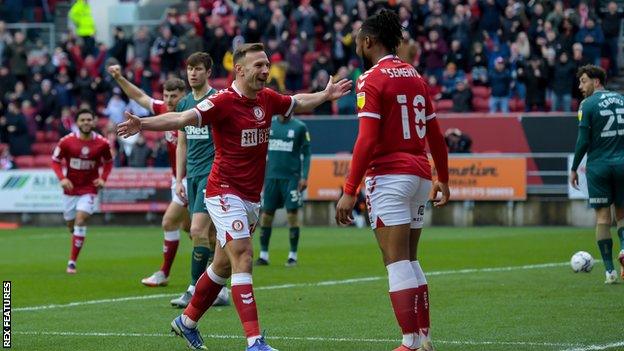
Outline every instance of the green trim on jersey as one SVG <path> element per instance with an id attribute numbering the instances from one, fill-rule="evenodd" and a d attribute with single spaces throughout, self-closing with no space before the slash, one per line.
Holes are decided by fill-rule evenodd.
<path id="1" fill-rule="evenodd" d="M 298 119 L 292 118 L 286 123 L 280 122 L 277 117 L 273 117 L 271 126 L 268 150 L 268 158 L 265 179 L 296 179 L 297 181 L 302 178 L 307 179 L 309 170 L 310 160 L 310 136 L 306 125 Z"/>
<path id="2" fill-rule="evenodd" d="M 186 175 L 189 179 L 191 177 L 206 176 L 209 174 L 214 160 L 215 152 L 213 140 L 211 134 L 211 129 L 208 124 L 200 128 L 193 126 L 186 126 L 183 131 L 185 132 L 187 145 L 187 154 Z M 207 97 L 217 92 L 213 87 L 208 92 L 198 100 L 194 98 L 192 92 L 188 94 L 179 101 L 176 107 L 176 112 L 184 111 L 194 107 Z"/>

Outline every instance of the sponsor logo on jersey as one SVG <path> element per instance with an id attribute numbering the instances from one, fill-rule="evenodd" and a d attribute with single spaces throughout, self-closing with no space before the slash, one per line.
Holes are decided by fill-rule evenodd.
<path id="1" fill-rule="evenodd" d="M 294 138 L 295 134 L 293 129 L 289 129 L 287 135 L 288 138 Z"/>
<path id="2" fill-rule="evenodd" d="M 581 109 L 579 109 L 578 112 L 578 120 L 581 121 L 582 119 L 583 114 Z"/>
<path id="3" fill-rule="evenodd" d="M 235 231 L 239 231 L 243 230 L 244 226 L 242 221 L 240 220 L 236 220 L 232 222 L 232 227 Z"/>
<path id="4" fill-rule="evenodd" d="M 357 104 L 358 108 L 362 109 L 365 105 L 365 92 L 361 92 L 357 94 Z"/>
<path id="5" fill-rule="evenodd" d="M 85 157 L 87 157 L 88 156 L 90 151 L 89 147 L 85 146 L 83 147 L 82 147 L 81 151 L 81 155 Z"/>
<path id="6" fill-rule="evenodd" d="M 70 168 L 77 170 L 90 170 L 95 168 L 96 164 L 97 163 L 93 160 L 85 160 L 78 158 L 70 158 L 69 167 Z"/>
<path id="7" fill-rule="evenodd" d="M 269 138 L 270 128 L 254 128 L 252 129 L 243 129 L 241 132 L 241 147 L 250 147 L 255 146 L 269 142 Z"/>
<path id="8" fill-rule="evenodd" d="M 211 101 L 206 98 L 198 104 L 196 105 L 197 109 L 203 112 L 205 112 L 211 109 L 214 105 Z"/>
<path id="9" fill-rule="evenodd" d="M 253 109 L 253 111 L 255 118 L 259 121 L 263 119 L 264 117 L 264 112 L 261 107 L 257 106 L 256 105 Z"/>
<path id="10" fill-rule="evenodd" d="M 310 133 L 306 131 L 305 136 L 307 141 L 310 142 L 311 140 Z"/>
<path id="11" fill-rule="evenodd" d="M 190 126 L 186 126 L 185 128 L 186 138 L 189 139 L 210 139 L 210 130 L 208 125 L 206 125 L 202 127 Z"/>
<path id="12" fill-rule="evenodd" d="M 269 148 L 268 146 L 269 151 L 277 151 L 292 152 L 294 147 L 294 141 L 291 141 L 293 140 L 287 142 L 282 140 L 276 139 L 273 139 L 269 140 Z"/>

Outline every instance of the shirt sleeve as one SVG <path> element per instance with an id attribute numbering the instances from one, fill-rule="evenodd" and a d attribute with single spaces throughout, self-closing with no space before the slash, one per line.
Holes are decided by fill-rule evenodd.
<path id="1" fill-rule="evenodd" d="M 295 106 L 296 101 L 292 96 L 279 94 L 271 89 L 266 88 L 269 98 L 269 103 L 274 109 L 274 115 L 281 115 L 285 117 L 290 117 Z"/>
<path id="2" fill-rule="evenodd" d="M 152 114 L 157 115 L 163 114 L 167 112 L 167 108 L 163 100 L 151 99 L 150 104 L 150 109 Z"/>
<path id="3" fill-rule="evenodd" d="M 430 92 L 428 86 L 424 83 L 426 93 L 425 100 L 425 109 L 426 121 L 428 122 L 436 117 L 436 113 L 432 103 L 432 100 Z"/>
<path id="4" fill-rule="evenodd" d="M 381 108 L 380 104 L 381 94 L 379 87 L 375 84 L 373 79 L 367 79 L 370 74 L 361 75 L 356 84 L 356 94 L 357 114 L 358 118 L 366 117 L 371 118 L 381 119 Z"/>
<path id="5" fill-rule="evenodd" d="M 308 178 L 310 167 L 311 160 L 310 143 L 311 140 L 309 131 L 304 124 L 301 129 L 302 131 L 302 138 L 303 138 L 301 146 L 301 153 L 303 157 L 302 162 L 302 172 L 301 177 L 305 179 L 309 179 Z"/>
<path id="6" fill-rule="evenodd" d="M 217 93 L 206 98 L 196 105 L 193 109 L 197 116 L 198 120 L 198 127 L 199 127 L 221 121 L 225 116 L 223 105 L 224 106 L 228 104 L 225 101 L 225 95 Z"/>
<path id="7" fill-rule="evenodd" d="M 61 163 L 63 158 L 65 157 L 64 142 L 65 139 L 61 139 L 54 149 L 52 155 L 52 159 L 54 162 Z"/>
<path id="8" fill-rule="evenodd" d="M 579 123 L 579 127 L 591 128 L 591 112 L 588 105 L 589 105 L 585 99 L 584 101 L 582 101 L 579 107 L 578 114 Z"/>

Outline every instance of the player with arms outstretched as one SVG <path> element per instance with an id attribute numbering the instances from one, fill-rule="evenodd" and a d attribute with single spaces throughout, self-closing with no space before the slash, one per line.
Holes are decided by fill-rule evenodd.
<path id="1" fill-rule="evenodd" d="M 72 246 L 66 272 L 70 274 L 76 274 L 76 262 L 84 243 L 87 231 L 87 220 L 95 209 L 95 199 L 99 189 L 104 186 L 113 167 L 111 149 L 106 138 L 94 132 L 95 124 L 95 117 L 93 111 L 86 109 L 82 109 L 77 112 L 76 123 L 80 132 L 70 134 L 61 138 L 52 155 L 52 168 L 60 182 L 64 192 L 63 198 L 64 218 L 72 235 Z M 63 160 L 67 170 L 64 175 L 63 171 Z M 102 173 L 98 170 L 102 165 Z"/>
<path id="2" fill-rule="evenodd" d="M 166 131 L 165 138 L 167 145 L 170 165 L 172 170 L 172 182 L 171 191 L 172 199 L 163 216 L 161 224 L 164 232 L 163 255 L 163 262 L 160 269 L 148 277 L 141 280 L 142 284 L 152 287 L 167 286 L 170 271 L 176 255 L 179 244 L 181 228 L 190 234 L 190 218 L 184 201 L 176 194 L 176 149 L 178 137 L 177 131 Z M 130 82 L 123 76 L 119 65 L 111 65 L 107 70 L 116 81 L 127 96 L 149 111 L 154 115 L 158 115 L 175 110 L 176 106 L 184 95 L 186 88 L 184 82 L 178 78 L 168 79 L 163 85 L 163 100 L 154 99 Z"/>
<path id="3" fill-rule="evenodd" d="M 579 87 L 585 98 L 581 103 L 579 109 L 579 130 L 570 177 L 570 183 L 574 188 L 579 189 L 577 170 L 583 157 L 587 152 L 587 160 L 586 171 L 590 206 L 596 210 L 596 239 L 606 271 L 606 284 L 612 284 L 617 282 L 617 275 L 614 267 L 612 253 L 613 242 L 610 231 L 612 221 L 611 212 L 611 205 L 615 205 L 615 213 L 617 224 L 617 232 L 620 242 L 619 260 L 621 267 L 620 277 L 624 280 L 624 96 L 615 92 L 607 91 L 604 87 L 606 80 L 606 73 L 602 68 L 592 65 L 587 65 L 578 69 Z"/>
<path id="4" fill-rule="evenodd" d="M 344 187 L 344 193 L 337 205 L 336 221 L 341 225 L 352 223 L 352 211 L 356 201 L 356 190 L 365 174 L 366 195 L 371 225 L 374 230 L 388 273 L 390 297 L 396 318 L 403 334 L 402 344 L 394 351 L 433 350 L 429 334 L 429 300 L 426 278 L 417 259 L 417 248 L 423 225 L 425 205 L 430 197 L 440 191 L 443 197 L 433 205 L 442 207 L 449 200 L 447 153 L 446 145 L 434 112 L 426 83 L 412 66 L 400 60 L 395 54 L 402 37 L 402 28 L 398 16 L 390 10 L 384 10 L 364 20 L 356 39 L 356 53 L 362 57 L 367 71 L 361 75 L 357 82 L 357 102 L 359 122 L 359 130 L 354 149 L 351 169 Z M 439 178 L 432 185 L 432 173 L 425 147 L 428 141 Z"/>
<path id="5" fill-rule="evenodd" d="M 209 176 L 206 191 L 206 205 L 217 230 L 217 244 L 214 260 L 198 281 L 195 293 L 183 314 L 172 321 L 172 329 L 185 339 L 191 349 L 206 349 L 197 328 L 197 322 L 208 309 L 231 275 L 232 297 L 247 338 L 247 351 L 274 351 L 261 336 L 253 287 L 252 274 L 253 247 L 251 236 L 258 219 L 260 194 L 263 184 L 272 115 L 283 115 L 288 118 L 292 112 L 306 112 L 326 101 L 338 99 L 348 93 L 351 83 L 347 79 L 334 83 L 330 80 L 325 90 L 314 94 L 282 95 L 264 87 L 267 80 L 270 63 L 261 43 L 242 44 L 235 50 L 233 59 L 236 78 L 229 88 L 207 98 L 191 110 L 142 119 L 127 113 L 128 120 L 118 125 L 118 135 L 125 136 L 135 134 L 142 130 L 170 130 L 192 125 L 200 127 L 210 122 L 215 142 L 216 155 L 214 164 Z"/>

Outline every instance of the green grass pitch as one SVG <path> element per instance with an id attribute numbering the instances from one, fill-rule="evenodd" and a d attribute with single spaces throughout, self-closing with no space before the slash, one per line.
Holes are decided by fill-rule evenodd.
<path id="1" fill-rule="evenodd" d="M 605 287 L 603 266 L 598 262 L 590 274 L 574 274 L 566 262 L 575 251 L 586 250 L 598 259 L 592 229 L 564 228 L 487 228 L 425 228 L 420 247 L 420 261 L 428 276 L 431 299 L 432 336 L 438 351 L 495 350 L 624 350 L 624 283 Z M 12 281 L 12 313 L 13 350 L 185 350 L 185 341 L 169 334 L 169 323 L 180 311 L 169 306 L 168 301 L 183 291 L 188 284 L 191 244 L 183 237 L 173 269 L 169 286 L 164 288 L 145 288 L 138 281 L 157 269 L 161 261 L 162 232 L 156 227 L 109 227 L 90 227 L 85 245 L 78 262 L 78 274 L 69 277 L 64 271 L 69 248 L 69 236 L 64 228 L 29 228 L 0 232 L 0 278 Z M 271 266 L 255 268 L 254 279 L 261 323 L 272 346 L 284 351 L 323 350 L 381 351 L 394 349 L 400 342 L 400 332 L 393 316 L 387 292 L 387 279 L 371 229 L 333 228 L 302 228 L 298 268 L 284 268 L 288 248 L 287 229 L 279 228 L 272 235 Z M 209 350 L 245 350 L 241 327 L 233 307 L 210 309 L 199 324 Z"/>

